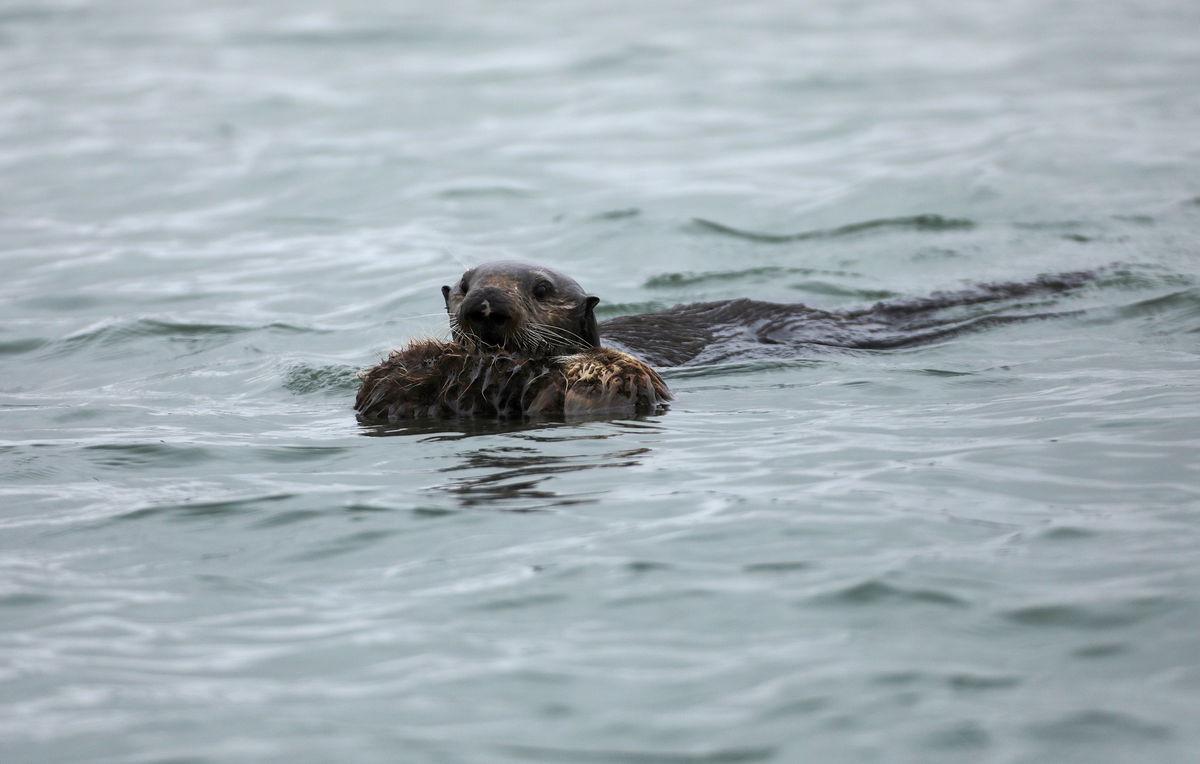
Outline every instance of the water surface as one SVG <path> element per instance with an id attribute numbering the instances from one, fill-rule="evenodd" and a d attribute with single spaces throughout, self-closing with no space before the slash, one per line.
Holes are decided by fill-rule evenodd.
<path id="1" fill-rule="evenodd" d="M 0 507 L 0 756 L 6 761 L 428 761 L 432 762 L 1187 761 L 1199 746 L 1200 508 L 1198 376 L 1200 175 L 1198 6 L 1178 0 L 1144 3 L 645 3 L 410 4 L 46 2 L 0 8 Z M 468 264 L 505 256 L 548 263 L 577 277 L 611 316 L 690 301 L 752 296 L 834 309 L 1053 271 L 1104 269 L 1088 288 L 1012 308 L 1070 314 L 903 350 L 753 359 L 667 372 L 678 402 L 663 417 L 541 424 L 464 422 L 381 428 L 354 421 L 355 372 L 407 339 L 445 334 L 439 289 Z"/>

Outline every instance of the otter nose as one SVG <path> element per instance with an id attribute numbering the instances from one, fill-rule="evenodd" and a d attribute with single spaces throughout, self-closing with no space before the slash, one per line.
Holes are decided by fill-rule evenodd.
<path id="1" fill-rule="evenodd" d="M 507 298 L 501 291 L 488 288 L 469 295 L 462 307 L 462 316 L 474 333 L 486 342 L 499 345 L 513 319 L 512 308 Z"/>
<path id="2" fill-rule="evenodd" d="M 466 317 L 471 323 L 481 327 L 502 327 L 510 321 L 511 316 L 507 309 L 500 305 L 492 305 L 490 300 L 483 300 L 479 305 L 466 312 Z"/>

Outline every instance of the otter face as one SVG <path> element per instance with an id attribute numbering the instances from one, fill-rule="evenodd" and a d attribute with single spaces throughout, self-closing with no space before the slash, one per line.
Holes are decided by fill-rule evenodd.
<path id="1" fill-rule="evenodd" d="M 464 345 L 537 355 L 568 355 L 599 346 L 599 337 L 593 310 L 599 299 L 587 295 L 576 281 L 550 268 L 511 261 L 498 261 L 483 264 L 467 271 L 454 286 L 443 286 L 442 290 L 454 340 Z"/>

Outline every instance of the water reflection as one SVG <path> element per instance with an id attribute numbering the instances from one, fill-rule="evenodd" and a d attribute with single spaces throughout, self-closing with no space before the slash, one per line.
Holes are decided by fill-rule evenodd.
<path id="1" fill-rule="evenodd" d="M 615 468 L 635 466 L 641 463 L 640 458 L 651 451 L 647 447 L 598 454 L 585 454 L 565 456 L 550 456 L 533 447 L 514 446 L 473 450 L 462 454 L 463 463 L 441 470 L 447 472 L 482 470 L 483 474 L 457 478 L 437 488 L 456 496 L 464 507 L 495 506 L 498 502 L 523 504 L 504 508 L 516 511 L 532 511 L 597 501 L 606 491 L 561 494 L 544 487 L 551 477 L 558 474 L 604 468 Z M 539 503 L 533 505 L 525 504 L 532 500 Z"/>
<path id="2" fill-rule="evenodd" d="M 415 436 L 428 443 L 466 441 L 473 445 L 479 442 L 471 439 L 488 435 L 522 443 L 507 445 L 487 445 L 465 449 L 458 453 L 456 463 L 438 470 L 450 479 L 427 490 L 453 496 L 463 508 L 486 508 L 521 512 L 545 510 L 599 501 L 608 489 L 567 493 L 553 490 L 550 483 L 555 476 L 583 471 L 638 466 L 652 449 L 648 447 L 618 448 L 598 452 L 590 448 L 576 453 L 562 453 L 563 443 L 591 443 L 661 430 L 653 419 L 573 422 L 557 421 L 524 422 L 464 421 L 409 422 L 392 424 L 361 423 L 362 434 L 372 437 Z"/>

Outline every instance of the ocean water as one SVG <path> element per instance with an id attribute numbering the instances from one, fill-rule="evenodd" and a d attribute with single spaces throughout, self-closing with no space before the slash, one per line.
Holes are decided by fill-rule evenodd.
<path id="1" fill-rule="evenodd" d="M 8 762 L 1100 762 L 1194 762 L 1200 735 L 1200 5 L 1180 0 L 713 2 L 205 2 L 8 0 L 0 5 L 0 761 Z M 544 423 L 444 422 L 391 428 L 357 423 L 351 408 L 359 371 L 410 338 L 445 336 L 439 289 L 467 265 L 499 257 L 545 262 L 578 278 L 608 317 L 691 301 L 749 296 L 833 309 L 1055 271 L 1099 269 L 1097 281 L 1076 292 L 1013 306 L 1064 314 L 899 351 L 798 355 L 665 371 L 678 400 L 665 415 L 633 420 Z"/>

